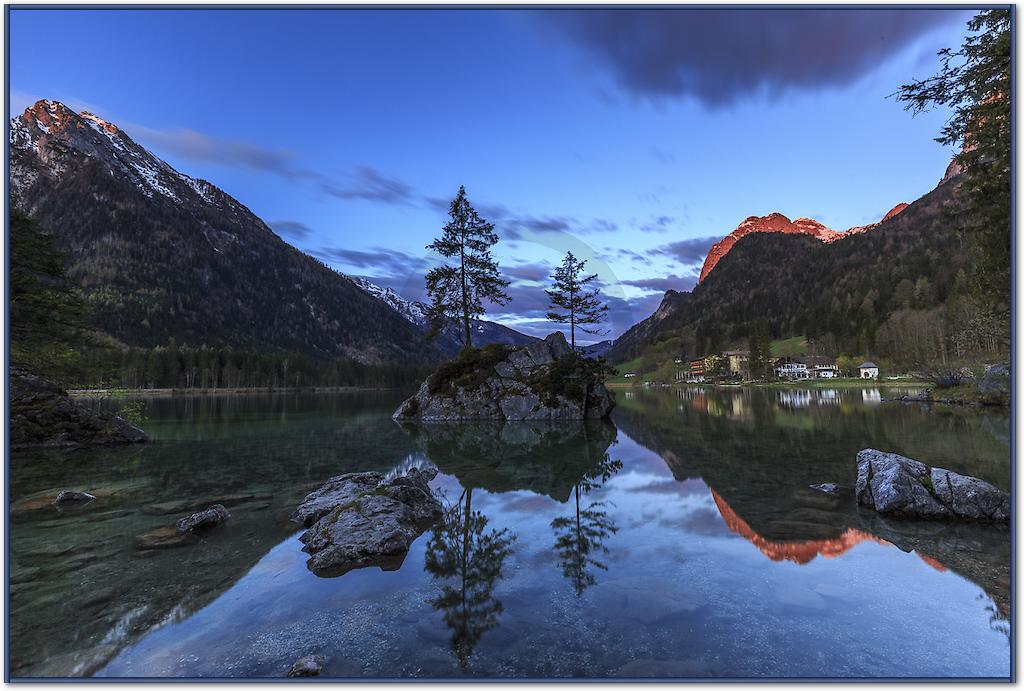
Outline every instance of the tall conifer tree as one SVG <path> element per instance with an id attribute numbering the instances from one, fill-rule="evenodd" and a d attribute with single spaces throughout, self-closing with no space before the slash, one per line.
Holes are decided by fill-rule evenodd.
<path id="1" fill-rule="evenodd" d="M 449 208 L 450 219 L 443 229 L 443 235 L 426 247 L 454 261 L 454 265 L 443 265 L 430 270 L 426 276 L 426 288 L 431 301 L 428 311 L 431 327 L 430 336 L 434 337 L 449 323 L 459 323 L 464 347 L 472 347 L 471 319 L 484 315 L 483 300 L 502 306 L 510 301 L 505 289 L 510 283 L 501 278 L 497 264 L 489 249 L 499 241 L 492 224 L 483 219 L 469 203 L 464 186 L 460 187 Z"/>
<path id="2" fill-rule="evenodd" d="M 546 316 L 554 322 L 570 324 L 571 345 L 575 352 L 575 331 L 577 327 L 583 332 L 591 334 L 604 333 L 598 329 L 587 329 L 587 325 L 599 324 L 606 318 L 608 306 L 600 301 L 599 290 L 589 286 L 597 277 L 597 273 L 584 277 L 583 272 L 586 261 L 577 259 L 571 252 L 567 252 L 562 264 L 557 267 L 553 276 L 554 284 L 553 289 L 546 291 L 552 303 Z"/>

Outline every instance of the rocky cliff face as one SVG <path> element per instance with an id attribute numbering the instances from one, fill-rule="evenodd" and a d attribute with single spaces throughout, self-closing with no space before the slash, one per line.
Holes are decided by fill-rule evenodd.
<path id="1" fill-rule="evenodd" d="M 804 217 L 791 220 L 783 214 L 776 212 L 763 217 L 751 216 L 744 220 L 739 226 L 711 248 L 704 262 L 698 282 L 702 282 L 715 266 L 731 249 L 740 239 L 754 233 L 779 233 L 810 236 L 829 244 L 849 236 L 869 231 L 903 211 L 909 205 L 902 202 L 889 211 L 880 222 L 851 228 L 845 231 L 835 231 L 813 219 Z"/>
<path id="2" fill-rule="evenodd" d="M 517 349 L 492 346 L 464 355 L 444 365 L 424 382 L 416 393 L 402 404 L 393 416 L 397 420 L 447 421 L 472 420 L 571 420 L 600 419 L 608 416 L 614 406 L 614 399 L 601 382 L 596 361 L 575 355 L 561 333 L 555 333 L 542 340 Z"/>

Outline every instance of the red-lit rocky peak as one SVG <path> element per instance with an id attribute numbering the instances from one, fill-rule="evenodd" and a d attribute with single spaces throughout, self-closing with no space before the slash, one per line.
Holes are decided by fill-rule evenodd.
<path id="1" fill-rule="evenodd" d="M 114 124 L 104 120 L 92 113 L 83 110 L 80 114 L 81 118 L 93 123 L 98 127 L 112 135 L 116 135 L 120 134 L 119 128 Z"/>
<path id="2" fill-rule="evenodd" d="M 76 113 L 60 102 L 49 100 L 41 100 L 25 110 L 18 118 L 23 125 L 31 130 L 37 130 L 42 136 L 54 136 L 66 131 L 71 128 L 80 129 L 86 127 Z"/>
<path id="3" fill-rule="evenodd" d="M 710 249 L 702 268 L 698 282 L 702 282 L 717 264 L 741 238 L 754 233 L 779 233 L 808 235 L 827 243 L 834 242 L 850 235 L 870 230 L 903 211 L 909 204 L 901 203 L 888 212 L 881 222 L 873 224 L 851 228 L 844 232 L 832 230 L 815 219 L 803 217 L 792 220 L 780 213 L 775 212 L 765 216 L 751 216 L 746 219 L 734 230 Z"/>
<path id="4" fill-rule="evenodd" d="M 905 202 L 901 202 L 894 207 L 883 217 L 882 222 L 884 222 L 894 217 L 900 213 L 907 208 L 909 204 Z"/>
<path id="5" fill-rule="evenodd" d="M 801 234 L 813 236 L 828 242 L 836 233 L 819 222 L 809 218 L 799 218 L 793 221 L 781 213 L 775 212 L 765 216 L 751 216 L 746 219 L 734 230 L 722 240 L 713 246 L 706 257 L 698 282 L 702 281 L 715 266 L 729 251 L 738 240 L 753 233 L 774 233 Z"/>

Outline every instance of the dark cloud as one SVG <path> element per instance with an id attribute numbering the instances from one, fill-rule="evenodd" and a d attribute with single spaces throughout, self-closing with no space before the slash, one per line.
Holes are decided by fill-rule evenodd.
<path id="1" fill-rule="evenodd" d="M 405 252 L 383 248 L 372 248 L 368 250 L 356 250 L 344 248 L 334 248 L 326 247 L 312 253 L 326 262 L 339 262 L 363 270 L 371 276 L 387 276 L 403 278 L 414 276 L 421 276 L 428 264 L 426 259 Z"/>
<path id="2" fill-rule="evenodd" d="M 356 166 L 349 182 L 343 185 L 330 182 L 323 182 L 322 189 L 328 194 L 343 199 L 358 199 L 389 204 L 409 204 L 413 203 L 414 193 L 413 188 L 404 182 L 384 175 L 374 168 L 367 166 Z"/>
<path id="3" fill-rule="evenodd" d="M 703 262 L 711 246 L 722 238 L 716 237 L 702 237 L 678 241 L 661 246 L 650 251 L 649 254 L 654 255 L 668 256 L 683 264 L 693 264 Z"/>
<path id="4" fill-rule="evenodd" d="M 685 291 L 691 291 L 696 283 L 696 276 L 686 276 L 671 275 L 664 277 L 622 280 L 621 284 L 645 289 L 658 291 L 663 293 L 668 290 Z"/>
<path id="5" fill-rule="evenodd" d="M 550 264 L 541 262 L 542 263 L 531 263 L 511 265 L 503 265 L 500 270 L 506 277 L 514 281 L 525 281 L 540 282 L 547 281 L 553 272 L 553 268 Z"/>
<path id="6" fill-rule="evenodd" d="M 270 227 L 279 234 L 295 240 L 302 240 L 308 237 L 311 233 L 312 229 L 302 222 L 290 220 L 278 220 L 267 223 Z"/>
<path id="7" fill-rule="evenodd" d="M 536 12 L 534 16 L 564 32 L 605 65 L 627 92 L 655 99 L 690 96 L 712 107 L 726 106 L 753 95 L 777 97 L 791 90 L 815 90 L 849 84 L 908 46 L 919 36 L 941 24 L 965 21 L 963 10 L 907 9 L 772 9 L 722 8 L 718 9 L 595 9 Z"/>

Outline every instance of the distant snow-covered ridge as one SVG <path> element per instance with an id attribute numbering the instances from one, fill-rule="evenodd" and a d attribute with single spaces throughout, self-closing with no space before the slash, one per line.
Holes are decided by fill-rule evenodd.
<path id="1" fill-rule="evenodd" d="M 379 299 L 392 308 L 408 321 L 426 331 L 429 327 L 429 320 L 427 314 L 427 306 L 421 302 L 405 299 L 391 288 L 378 285 L 364 278 L 346 275 L 352 282 L 367 293 Z M 491 343 L 503 343 L 511 345 L 524 345 L 537 339 L 495 322 L 473 319 L 472 324 L 477 336 L 474 340 L 477 345 L 483 345 Z M 441 336 L 450 346 L 456 349 L 461 342 L 458 326 L 453 324 Z"/>

